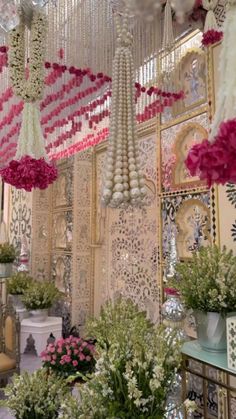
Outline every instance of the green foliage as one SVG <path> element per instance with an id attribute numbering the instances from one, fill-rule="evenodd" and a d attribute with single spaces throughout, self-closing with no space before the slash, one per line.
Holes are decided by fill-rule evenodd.
<path id="1" fill-rule="evenodd" d="M 20 376 L 15 375 L 12 383 L 7 386 L 4 390 L 7 400 L 1 401 L 0 405 L 8 407 L 15 416 L 16 419 L 53 419 L 58 418 L 62 403 L 70 403 L 70 398 L 69 389 L 67 383 L 63 380 L 53 375 L 49 375 L 47 371 L 43 369 L 39 369 L 31 375 L 27 372 L 23 372 Z"/>
<path id="2" fill-rule="evenodd" d="M 101 309 L 101 313 L 98 319 L 90 319 L 87 323 L 86 329 L 89 336 L 95 337 L 98 343 L 101 348 L 108 349 L 111 344 L 118 342 L 121 344 L 127 340 L 127 330 L 138 340 L 143 340 L 148 330 L 152 330 L 152 325 L 149 320 L 147 320 L 145 312 L 140 312 L 137 306 L 135 306 L 131 300 L 127 300 L 120 298 L 114 303 L 110 301 L 105 304 Z"/>
<path id="3" fill-rule="evenodd" d="M 7 280 L 7 289 L 9 294 L 16 295 L 20 295 L 24 294 L 24 291 L 32 284 L 33 280 L 33 278 L 27 273 L 23 272 L 19 272 L 13 275 L 12 276 L 12 277 Z"/>
<path id="4" fill-rule="evenodd" d="M 88 322 L 88 329 L 91 335 L 96 337 L 97 341 L 96 347 L 98 355 L 98 359 L 95 369 L 95 373 L 91 375 L 87 383 L 80 388 L 81 399 L 76 412 L 72 413 L 71 409 L 75 410 L 75 406 L 65 405 L 63 412 L 63 419 L 79 418 L 84 419 L 133 419 L 137 418 L 144 419 L 160 419 L 164 417 L 166 399 L 174 379 L 176 372 L 180 365 L 180 349 L 174 335 L 167 338 L 165 330 L 161 325 L 157 327 L 151 324 L 132 302 L 121 299 L 114 304 L 110 302 L 103 308 L 99 319 Z"/>
<path id="5" fill-rule="evenodd" d="M 34 281 L 25 291 L 22 300 L 26 308 L 29 310 L 48 309 L 59 299 L 61 294 L 56 287 L 53 282 L 40 282 Z"/>
<path id="6" fill-rule="evenodd" d="M 0 244 L 0 263 L 13 263 L 16 257 L 16 252 L 14 246 L 8 243 L 3 243 L 5 244 Z"/>
<path id="7" fill-rule="evenodd" d="M 224 246 L 222 250 L 217 245 L 202 248 L 198 252 L 194 254 L 192 259 L 186 262 L 179 263 L 176 268 L 179 278 L 172 283 L 181 293 L 184 303 L 188 309 L 199 310 L 205 312 L 216 312 L 224 314 L 235 311 L 236 307 L 236 259 L 232 251 L 228 251 Z"/>

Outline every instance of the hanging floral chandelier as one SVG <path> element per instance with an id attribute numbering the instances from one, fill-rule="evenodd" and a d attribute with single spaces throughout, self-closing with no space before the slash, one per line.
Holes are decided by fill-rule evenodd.
<path id="1" fill-rule="evenodd" d="M 134 205 L 139 204 L 146 194 L 145 183 L 144 177 L 140 167 L 140 161 L 138 155 L 137 132 L 134 79 L 134 66 L 131 49 L 132 45 L 132 36 L 128 29 L 128 15 L 124 15 L 121 27 L 118 16 L 116 14 L 116 22 L 118 38 L 116 51 L 113 63 L 112 102 L 112 109 L 110 121 L 110 126 L 109 143 L 107 155 L 107 161 L 104 186 L 102 199 L 104 204 L 113 207 L 117 207 L 124 203 Z"/>
<path id="2" fill-rule="evenodd" d="M 15 95 L 23 99 L 24 103 L 22 121 L 15 160 L 12 160 L 8 166 L 0 171 L 3 180 L 19 189 L 23 189 L 30 191 L 34 188 L 46 189 L 57 177 L 57 170 L 52 163 L 47 162 L 47 158 L 40 120 L 40 113 L 38 107 L 37 101 L 42 98 L 44 86 L 44 62 L 45 40 L 47 25 L 47 21 L 45 13 L 40 9 L 34 7 L 33 12 L 31 25 L 29 50 L 30 54 L 29 63 L 28 74 L 25 74 L 25 35 L 26 23 L 21 9 L 19 9 L 19 17 L 20 21 L 19 25 L 10 32 L 9 41 L 9 64 L 10 78 Z"/>
<path id="3" fill-rule="evenodd" d="M 236 24 L 236 0 L 228 0 L 228 5 L 226 18 L 224 26 L 224 35 L 220 59 L 220 66 L 219 71 L 220 77 L 219 88 L 216 103 L 216 109 L 209 137 L 200 144 L 193 146 L 189 153 L 186 161 L 186 165 L 192 176 L 199 175 L 202 180 L 206 180 L 209 186 L 214 184 L 236 183 L 236 102 L 235 97 L 236 75 L 235 71 L 236 61 L 236 54 L 234 49 Z"/>

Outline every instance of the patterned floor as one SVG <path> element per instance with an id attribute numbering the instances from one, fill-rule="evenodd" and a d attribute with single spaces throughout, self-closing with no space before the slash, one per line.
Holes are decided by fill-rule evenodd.
<path id="1" fill-rule="evenodd" d="M 37 357 L 32 355 L 22 355 L 21 364 L 21 371 L 26 370 L 30 372 L 32 372 L 39 368 L 41 366 L 41 362 L 40 358 Z M 14 419 L 14 418 L 6 409 L 2 408 L 0 408 L 0 419 Z"/>

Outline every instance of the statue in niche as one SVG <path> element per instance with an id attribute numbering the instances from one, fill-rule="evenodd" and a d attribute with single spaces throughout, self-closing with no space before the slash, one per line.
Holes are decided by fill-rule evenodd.
<path id="1" fill-rule="evenodd" d="M 191 61 L 189 66 L 190 68 L 185 71 L 184 76 L 184 83 L 187 88 L 185 102 L 188 106 L 193 104 L 197 102 L 203 98 L 204 96 L 204 91 L 205 67 L 205 63 L 203 62 L 199 62 L 198 58 L 194 57 Z"/>
<path id="2" fill-rule="evenodd" d="M 178 253 L 180 258 L 187 258 L 191 257 L 193 252 L 197 250 L 202 246 L 206 246 L 210 244 L 211 240 L 210 233 L 210 216 L 209 209 L 206 204 L 195 198 L 191 198 L 190 200 L 185 201 L 178 211 L 176 217 L 176 221 L 178 228 L 178 239 L 177 243 L 178 247 Z"/>
<path id="3" fill-rule="evenodd" d="M 97 237 L 96 244 L 101 245 L 104 243 L 106 227 L 106 208 L 102 206 L 101 206 L 99 211 L 98 214 L 97 234 Z"/>
<path id="4" fill-rule="evenodd" d="M 59 214 L 61 215 L 58 215 L 55 221 L 54 227 L 55 247 L 58 248 L 66 248 L 67 246 L 67 228 L 65 216 L 64 214 Z"/>
<path id="5" fill-rule="evenodd" d="M 65 266 L 63 258 L 58 258 L 56 263 L 55 270 L 56 275 L 55 280 L 56 285 L 59 290 L 60 291 L 64 293 L 66 292 L 65 279 L 64 281 L 65 273 Z"/>
<path id="6" fill-rule="evenodd" d="M 207 224 L 207 216 L 203 214 L 201 214 L 199 209 L 198 207 L 194 207 L 194 213 L 188 217 L 188 220 L 193 230 L 193 234 L 192 241 L 189 245 L 189 250 L 192 252 L 199 250 L 200 247 L 204 245 L 204 241 L 207 240 L 207 236 L 205 235 L 204 230 Z"/>
<path id="7" fill-rule="evenodd" d="M 172 228 L 171 237 L 170 235 L 169 250 L 167 260 L 166 278 L 169 279 L 174 278 L 176 273 L 176 265 L 178 262 L 177 244 L 176 239 L 176 233 Z"/>
<path id="8" fill-rule="evenodd" d="M 67 205 L 67 201 L 66 184 L 66 174 L 64 173 L 60 175 L 56 183 L 55 188 L 55 196 L 56 206 L 63 206 Z"/>

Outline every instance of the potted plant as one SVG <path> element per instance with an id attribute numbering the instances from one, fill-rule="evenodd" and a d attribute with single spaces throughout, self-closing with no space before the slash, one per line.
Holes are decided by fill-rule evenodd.
<path id="1" fill-rule="evenodd" d="M 167 399 L 181 361 L 180 347 L 174 335 L 167 337 L 164 326 L 153 326 L 131 301 L 120 299 L 114 304 L 110 302 L 103 307 L 100 318 L 90 321 L 87 328 L 89 335 L 97 338 L 96 349 L 98 358 L 94 372 L 83 386 L 79 387 L 80 402 L 77 408 L 78 414 L 74 417 L 95 418 L 158 418 L 165 418 Z M 64 410 L 63 418 L 71 418 L 68 405 Z M 72 404 L 73 413 L 76 409 L 76 405 Z"/>
<path id="2" fill-rule="evenodd" d="M 34 281 L 25 291 L 22 300 L 25 306 L 30 312 L 32 316 L 31 320 L 34 322 L 38 322 L 45 321 L 48 316 L 48 309 L 52 307 L 55 302 L 59 299 L 61 294 L 58 290 L 54 283 L 45 281 L 46 282 L 42 282 Z"/>
<path id="3" fill-rule="evenodd" d="M 70 336 L 65 339 L 61 338 L 54 343 L 49 344 L 46 349 L 46 350 L 42 352 L 41 357 L 43 362 L 43 366 L 49 370 L 51 370 L 60 376 L 67 378 L 71 376 L 76 376 L 78 372 L 85 375 L 92 372 L 94 368 L 95 362 L 94 354 L 95 352 L 95 348 L 94 344 L 79 337 Z"/>
<path id="4" fill-rule="evenodd" d="M 7 399 L 0 401 L 0 405 L 9 408 L 16 419 L 30 419 L 34 418 L 41 419 L 54 419 L 59 418 L 62 405 L 69 403 L 71 396 L 69 393 L 69 389 L 64 380 L 52 374 L 49 375 L 45 369 L 40 369 L 32 374 L 24 371 L 20 376 L 15 375 L 11 384 L 10 384 L 3 390 Z"/>
<path id="5" fill-rule="evenodd" d="M 0 244 L 0 277 L 4 277 L 6 278 L 12 275 L 12 265 L 16 257 L 16 253 L 15 249 L 13 245 L 8 243 L 2 243 L 4 244 Z"/>
<path id="6" fill-rule="evenodd" d="M 232 251 L 228 251 L 224 246 L 222 250 L 217 246 L 203 247 L 194 254 L 191 260 L 177 264 L 176 269 L 178 277 L 174 282 L 174 286 L 180 291 L 184 302 L 187 309 L 192 309 L 194 313 L 196 321 L 198 337 L 199 342 L 203 349 L 210 351 L 226 351 L 226 316 L 235 311 L 236 305 L 236 259 Z"/>
<path id="7" fill-rule="evenodd" d="M 22 300 L 23 295 L 26 289 L 32 284 L 33 280 L 33 279 L 28 273 L 24 272 L 18 272 L 13 275 L 7 280 L 7 289 L 8 293 L 11 297 L 13 304 L 16 309 L 23 309 L 24 307 Z"/>

